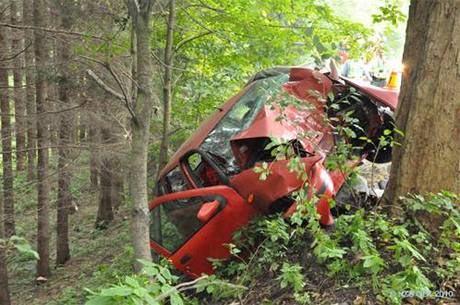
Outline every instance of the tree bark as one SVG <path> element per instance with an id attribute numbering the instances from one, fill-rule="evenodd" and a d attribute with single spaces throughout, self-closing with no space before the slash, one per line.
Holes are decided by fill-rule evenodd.
<path id="1" fill-rule="evenodd" d="M 460 2 L 455 0 L 438 1 L 420 0 L 411 2 L 403 60 L 405 67 L 396 118 L 396 126 L 404 133 L 403 137 L 399 136 L 395 139 L 403 145 L 394 147 L 389 185 L 385 194 L 385 199 L 397 206 L 398 197 L 411 193 L 421 194 L 445 190 L 460 193 L 460 159 L 458 155 L 460 149 Z"/>
<path id="2" fill-rule="evenodd" d="M 118 210 L 123 199 L 124 181 L 124 169 L 122 161 L 119 155 L 117 153 L 112 159 L 111 165 L 112 185 L 111 191 L 112 195 L 112 207 L 114 211 Z"/>
<path id="3" fill-rule="evenodd" d="M 2 162 L 3 202 L 4 215 L 3 223 L 4 235 L 8 238 L 15 234 L 14 201 L 13 179 L 12 142 L 12 130 L 10 118 L 10 110 L 8 89 L 8 69 L 4 66 L 7 61 L 0 61 L 0 83 L 0 96 L 1 126 Z M 7 29 L 3 28 L 0 31 L 0 58 L 7 58 L 8 54 L 8 36 Z"/>
<path id="4" fill-rule="evenodd" d="M 107 228 L 109 224 L 114 218 L 113 211 L 113 207 L 112 209 L 114 199 L 113 196 L 113 185 L 115 181 L 112 176 L 112 172 L 115 170 L 112 165 L 112 153 L 108 151 L 104 151 L 104 155 L 101 156 L 100 177 L 100 196 L 98 209 L 96 221 L 96 228 L 101 229 Z M 103 127 L 101 131 L 102 139 L 103 144 L 107 144 L 111 142 L 111 135 L 110 131 L 107 127 Z"/>
<path id="5" fill-rule="evenodd" d="M 6 255 L 2 242 L 0 242 L 0 304 L 3 305 L 9 305 L 11 304 L 10 297 L 8 279 L 8 272 L 6 263 L 6 259 L 5 255 Z M 1 233 L 0 236 L 0 240 L 2 236 L 2 234 Z"/>
<path id="6" fill-rule="evenodd" d="M 11 156 L 11 136 L 10 113 L 8 95 L 8 90 L 0 90 L 0 107 L 2 126 L 1 130 L 2 146 L 2 157 L 3 171 L 2 175 L 3 185 L 3 207 L 0 203 L 0 208 L 3 208 L 3 213 L 0 211 L 0 219 L 3 223 L 0 226 L 0 305 L 10 305 L 10 294 L 8 286 L 8 271 L 5 257 L 6 253 L 2 239 L 4 237 L 9 237 L 14 234 L 14 210 L 13 187 L 13 168 Z M 5 29 L 0 29 L 0 58 L 5 58 L 7 53 L 7 38 Z M 8 71 L 0 66 L 0 88 L 8 88 Z M 1 65 L 5 61 L 0 61 Z"/>
<path id="7" fill-rule="evenodd" d="M 137 62 L 137 72 L 135 76 L 138 86 L 138 92 L 133 109 L 136 116 L 131 119 L 132 134 L 131 149 L 129 155 L 129 168 L 130 174 L 129 185 L 131 196 L 133 201 L 132 218 L 131 224 L 132 228 L 133 242 L 136 258 L 151 261 L 151 256 L 149 246 L 149 225 L 147 189 L 147 157 L 150 127 L 150 122 L 153 112 L 153 108 L 155 105 L 151 79 L 153 76 L 153 70 L 150 58 L 150 43 L 151 31 L 150 18 L 153 2 L 152 0 L 141 0 L 136 2 L 133 0 L 128 0 L 128 6 L 136 38 Z M 140 265 L 136 263 L 136 270 L 140 270 Z"/>
<path id="8" fill-rule="evenodd" d="M 171 114 L 172 94 L 172 70 L 174 54 L 173 53 L 174 37 L 175 19 L 176 21 L 175 12 L 175 0 L 170 0 L 169 5 L 169 13 L 167 27 L 166 43 L 164 57 L 164 75 L 163 98 L 163 122 L 162 139 L 160 147 L 157 175 L 158 175 L 161 169 L 166 165 L 168 157 L 169 138 Z"/>
<path id="9" fill-rule="evenodd" d="M 9 279 L 6 258 L 6 251 L 3 246 L 2 239 L 4 236 L 3 232 L 4 232 L 3 222 L 0 221 L 0 305 L 11 305 L 8 280 Z M 1 197 L 0 200 L 0 220 L 4 219 L 3 218 L 3 205 Z"/>
<path id="10" fill-rule="evenodd" d="M 36 141 L 36 121 L 35 119 L 37 111 L 35 100 L 35 83 L 33 65 L 34 67 L 34 39 L 32 30 L 24 30 L 24 38 L 25 36 L 24 44 L 27 48 L 24 53 L 25 63 L 26 102 L 27 120 L 27 175 L 28 181 L 32 181 L 35 176 Z M 30 0 L 23 0 L 23 26 L 33 26 L 33 8 Z"/>
<path id="11" fill-rule="evenodd" d="M 88 128 L 88 137 L 90 149 L 90 182 L 92 190 L 97 190 L 99 186 L 99 167 L 100 169 L 99 151 L 98 147 L 100 144 L 100 128 L 98 125 L 96 120 L 92 120 L 91 122 L 85 121 L 84 123 Z M 92 114 L 98 114 L 98 104 L 91 98 L 90 103 Z M 89 91 L 94 90 L 94 87 L 90 87 Z"/>
<path id="12" fill-rule="evenodd" d="M 37 140 L 38 150 L 37 173 L 37 187 L 38 191 L 37 206 L 37 220 L 38 224 L 37 239 L 37 251 L 40 257 L 37 263 L 37 276 L 42 276 L 46 277 L 50 274 L 49 263 L 49 195 L 50 188 L 48 179 L 49 155 L 48 144 L 49 140 L 48 119 L 45 113 L 47 110 L 47 90 L 48 84 L 45 70 L 49 61 L 49 50 L 44 32 L 40 30 L 34 30 L 35 54 L 37 74 L 36 75 L 36 103 L 38 116 L 37 121 Z M 46 27 L 46 0 L 33 0 L 34 26 L 39 27 Z"/>
<path id="13" fill-rule="evenodd" d="M 71 151 L 69 147 L 74 143 L 74 139 L 73 135 L 74 129 L 74 115 L 72 111 L 65 111 L 60 114 L 59 127 L 58 170 L 57 219 L 56 260 L 56 265 L 64 265 L 70 258 L 68 215 L 72 202 L 72 197 L 70 187 L 72 174 L 71 167 Z M 69 40 L 63 37 L 61 42 L 58 46 L 58 60 L 60 63 L 60 74 L 58 87 L 59 99 L 59 105 L 63 108 L 70 108 L 71 81 L 70 63 L 72 46 Z M 59 4 L 59 10 L 61 21 L 61 27 L 65 30 L 71 30 L 73 22 L 71 16 L 73 6 L 71 2 L 66 1 Z"/>
<path id="14" fill-rule="evenodd" d="M 25 169 L 25 160 L 26 152 L 25 154 L 26 132 L 26 110 L 24 98 L 23 79 L 23 54 L 18 54 L 13 61 L 14 100 L 15 116 L 16 149 L 16 168 L 19 173 Z M 20 16 L 21 14 L 18 5 L 17 0 L 12 0 L 10 3 L 11 17 L 11 24 L 16 25 L 20 25 Z M 22 31 L 15 31 L 12 36 L 12 53 L 20 52 L 23 48 Z"/>

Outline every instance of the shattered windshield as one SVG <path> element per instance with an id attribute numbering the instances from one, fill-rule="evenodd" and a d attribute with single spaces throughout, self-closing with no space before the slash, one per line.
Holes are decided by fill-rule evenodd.
<path id="1" fill-rule="evenodd" d="M 217 161 L 216 163 L 220 165 L 227 175 L 234 175 L 240 171 L 235 158 L 233 155 L 230 144 L 230 139 L 234 136 L 250 126 L 261 109 L 264 104 L 272 97 L 278 94 L 281 90 L 281 85 L 288 81 L 288 74 L 272 77 L 259 80 L 249 89 L 223 118 L 209 134 L 200 146 L 200 149 L 209 153 Z"/>

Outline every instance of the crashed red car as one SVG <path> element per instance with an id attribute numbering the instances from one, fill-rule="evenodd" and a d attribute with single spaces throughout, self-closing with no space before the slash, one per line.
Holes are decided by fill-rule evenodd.
<path id="1" fill-rule="evenodd" d="M 288 169 L 287 161 L 274 158 L 267 146 L 275 138 L 289 144 L 302 161 L 310 184 L 320 200 L 317 204 L 321 224 L 325 226 L 333 225 L 334 221 L 328 202 L 339 193 L 347 176 L 339 170 L 327 171 L 325 164 L 326 158 L 338 140 L 324 118 L 339 117 L 344 113 L 351 113 L 360 125 L 356 132 L 376 142 L 386 129 L 392 129 L 392 114 L 396 107 L 398 98 L 397 92 L 354 82 L 343 78 L 339 79 L 308 68 L 276 68 L 260 72 L 236 95 L 224 104 L 181 146 L 161 172 L 157 187 L 157 196 L 149 205 L 151 216 L 151 232 L 150 245 L 152 250 L 169 259 L 181 271 L 191 277 L 214 273 L 209 259 L 227 259 L 230 254 L 225 244 L 231 243 L 234 232 L 244 226 L 258 214 L 281 212 L 287 217 L 295 211 L 297 205 L 290 195 L 300 188 L 304 182 Z M 391 160 L 391 148 L 381 149 L 376 155 L 375 146 L 363 141 L 355 144 L 358 157 L 353 162 L 357 163 L 364 158 L 377 162 L 387 162 Z M 253 169 L 264 162 L 270 165 L 270 174 L 263 181 Z M 350 94 L 349 102 L 333 109 L 327 105 Z M 300 108 L 288 103 L 283 107 L 278 106 L 290 98 L 310 107 Z"/>

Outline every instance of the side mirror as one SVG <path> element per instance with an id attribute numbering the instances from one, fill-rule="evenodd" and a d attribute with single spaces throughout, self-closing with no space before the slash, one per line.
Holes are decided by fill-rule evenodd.
<path id="1" fill-rule="evenodd" d="M 201 207 L 197 214 L 197 216 L 198 220 L 202 223 L 206 223 L 208 221 L 218 212 L 220 205 L 219 201 L 215 200 L 213 201 L 204 203 Z"/>

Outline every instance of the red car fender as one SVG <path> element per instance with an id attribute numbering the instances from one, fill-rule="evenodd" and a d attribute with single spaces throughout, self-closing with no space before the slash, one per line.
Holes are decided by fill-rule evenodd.
<path id="1" fill-rule="evenodd" d="M 324 225 L 332 225 L 334 222 L 333 217 L 330 211 L 329 200 L 332 199 L 335 194 L 334 189 L 334 184 L 331 177 L 328 172 L 324 167 L 322 163 L 316 163 L 312 170 L 312 186 L 315 191 L 317 196 L 319 197 L 319 201 L 316 206 L 317 210 L 321 217 L 319 222 Z"/>
<path id="2" fill-rule="evenodd" d="M 330 211 L 329 200 L 332 199 L 335 194 L 334 188 L 334 184 L 331 177 L 327 171 L 324 167 L 321 162 L 317 162 L 312 168 L 311 173 L 311 179 L 309 191 L 308 197 L 311 198 L 313 194 L 313 189 L 317 197 L 318 195 L 319 199 L 316 205 L 317 210 L 320 215 L 320 223 L 327 226 L 333 224 L 334 220 L 332 215 Z M 282 215 L 285 217 L 289 217 L 293 215 L 297 207 L 297 203 L 295 203 Z"/>

